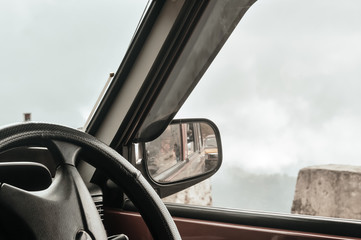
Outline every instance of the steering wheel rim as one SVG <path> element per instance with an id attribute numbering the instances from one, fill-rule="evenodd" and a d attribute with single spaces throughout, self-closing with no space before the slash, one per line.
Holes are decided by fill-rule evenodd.
<path id="1" fill-rule="evenodd" d="M 77 190 L 80 189 L 78 195 L 84 195 L 84 188 L 79 181 L 80 176 L 76 170 L 75 165 L 75 159 L 80 149 L 100 154 L 101 158 L 88 158 L 84 160 L 96 168 L 105 172 L 114 182 L 120 186 L 138 209 L 149 229 L 154 239 L 182 239 L 172 218 L 167 209 L 159 197 L 140 172 L 136 169 L 125 159 L 114 150 L 94 137 L 81 131 L 58 125 L 43 123 L 23 123 L 0 129 L 0 152 L 16 147 L 33 145 L 33 143 L 46 145 L 50 151 L 57 151 L 56 155 L 60 157 L 59 166 L 61 179 L 65 179 L 63 175 L 71 175 L 73 180 L 71 184 L 75 183 Z M 89 216 L 85 216 L 87 222 L 84 223 L 88 229 L 85 232 L 89 231 L 91 239 L 106 239 L 105 231 L 101 222 L 101 229 L 99 230 L 99 220 L 94 215 L 95 206 L 89 212 Z M 81 207 L 89 208 L 89 201 L 90 193 L 86 200 L 80 203 Z M 0 204 L 4 195 L 2 194 L 5 184 L 2 184 L 0 191 Z M 78 230 L 74 235 L 72 239 L 77 239 L 83 232 Z M 88 214 L 87 209 L 84 209 L 85 215 Z M 61 235 L 59 239 L 65 239 Z M 53 186 L 55 180 L 49 188 Z M 99 234 L 92 231 L 100 232 Z"/>

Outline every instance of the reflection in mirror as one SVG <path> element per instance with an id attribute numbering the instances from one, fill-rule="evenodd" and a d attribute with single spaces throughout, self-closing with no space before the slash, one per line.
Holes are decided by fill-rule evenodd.
<path id="1" fill-rule="evenodd" d="M 146 155 L 147 168 L 150 175 L 156 182 L 163 183 L 169 183 L 190 178 L 208 172 L 215 170 L 218 166 L 219 162 L 218 156 L 219 148 L 216 136 L 215 131 L 209 123 L 205 121 L 192 121 L 194 122 L 180 123 L 173 123 L 156 139 L 145 144 L 147 156 Z"/>

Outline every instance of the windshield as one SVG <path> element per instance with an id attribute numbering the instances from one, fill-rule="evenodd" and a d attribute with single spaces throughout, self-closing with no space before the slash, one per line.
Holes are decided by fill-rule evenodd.
<path id="1" fill-rule="evenodd" d="M 208 136 L 205 140 L 205 147 L 208 148 L 213 147 L 217 147 L 217 145 L 215 137 L 209 137 L 208 139 Z"/>
<path id="2" fill-rule="evenodd" d="M 88 116 L 108 78 L 110 72 L 116 72 L 129 44 L 148 1 L 119 1 L 113 0 L 99 1 L 73 1 L 65 0 L 61 1 L 33 0 L 0 1 L 0 32 L 1 36 L 0 53 L 0 92 L 1 96 L 0 107 L 1 114 L 0 125 L 24 121 L 24 113 L 31 113 L 31 120 L 35 121 L 56 123 L 78 128 L 83 126 Z"/>

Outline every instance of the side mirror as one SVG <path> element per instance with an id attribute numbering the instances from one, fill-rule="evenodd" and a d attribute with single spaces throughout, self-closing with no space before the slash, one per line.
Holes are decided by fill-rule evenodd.
<path id="1" fill-rule="evenodd" d="M 161 197 L 165 197 L 196 184 L 210 177 L 220 168 L 222 160 L 222 150 L 220 136 L 218 129 L 214 123 L 206 119 L 181 119 L 179 120 L 173 120 L 164 132 L 156 139 L 150 142 L 144 143 L 143 154 L 145 174 L 152 184 L 158 191 Z"/>

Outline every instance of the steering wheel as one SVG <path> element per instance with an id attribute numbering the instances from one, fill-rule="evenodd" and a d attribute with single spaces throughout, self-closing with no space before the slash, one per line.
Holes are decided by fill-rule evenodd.
<path id="1" fill-rule="evenodd" d="M 26 146 L 46 146 L 56 159 L 57 170 L 53 181 L 47 189 L 39 191 L 27 191 L 5 183 L 1 183 L 0 194 L 0 212 L 5 211 L 10 214 L 16 216 L 16 220 L 24 224 L 33 237 L 27 239 L 62 240 L 66 239 L 85 240 L 91 239 L 96 240 L 103 240 L 107 239 L 103 224 L 91 197 L 82 179 L 75 166 L 75 161 L 82 150 L 95 155 L 98 157 L 83 159 L 88 163 L 107 174 L 114 182 L 120 186 L 138 209 L 149 229 L 154 239 L 181 239 L 176 226 L 166 207 L 153 189 L 141 174 L 125 159 L 114 150 L 94 137 L 81 131 L 62 126 L 43 123 L 23 123 L 0 129 L 0 152 L 17 147 Z"/>

